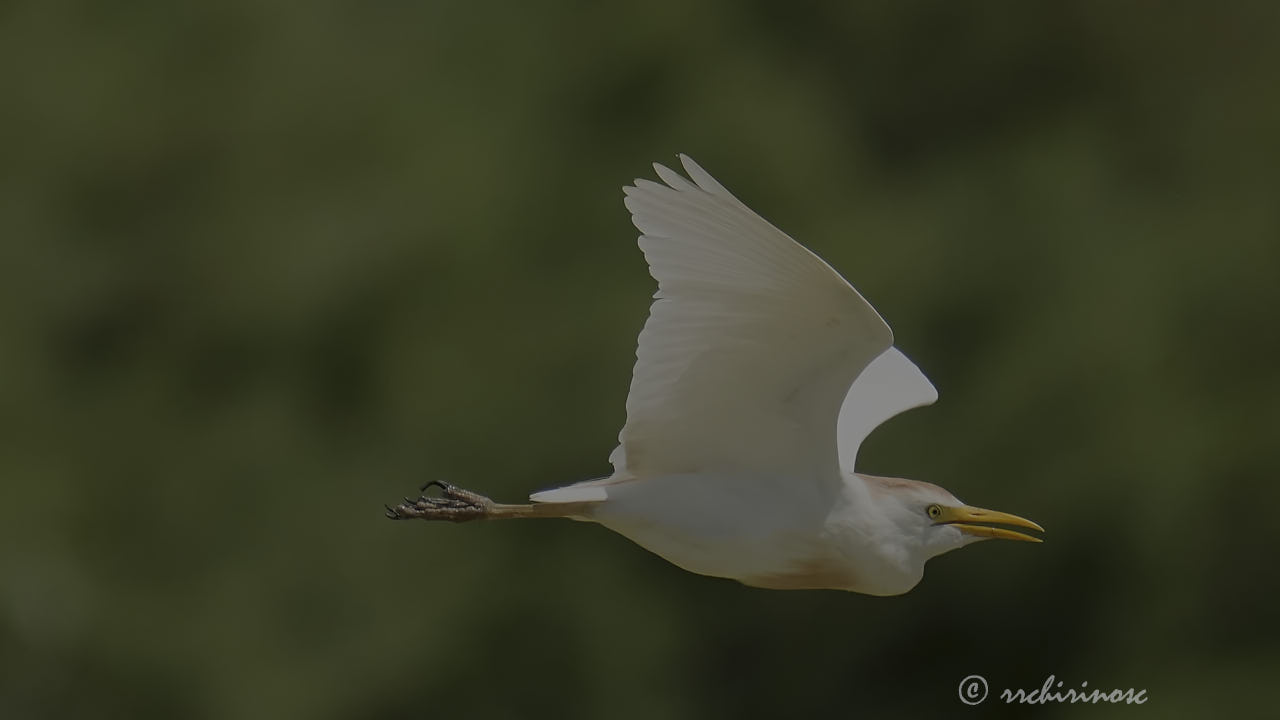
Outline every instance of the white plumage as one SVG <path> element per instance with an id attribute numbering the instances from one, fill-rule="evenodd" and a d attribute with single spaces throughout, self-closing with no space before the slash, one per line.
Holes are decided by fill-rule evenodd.
<path id="1" fill-rule="evenodd" d="M 663 183 L 640 179 L 624 190 L 642 250 L 659 287 L 647 321 L 640 334 L 625 423 L 610 459 L 615 469 L 611 476 L 532 494 L 533 505 L 501 505 L 445 484 L 444 498 L 426 498 L 388 510 L 390 516 L 457 520 L 506 517 L 564 517 L 600 523 L 687 570 L 769 588 L 835 588 L 881 595 L 903 593 L 919 582 L 927 559 L 983 538 L 1036 540 L 1019 532 L 972 523 L 998 523 L 1041 529 L 1018 516 L 966 506 L 945 490 L 929 483 L 856 474 L 853 466 L 861 443 L 876 426 L 906 409 L 935 402 L 938 394 L 918 368 L 894 346 L 890 328 L 870 304 L 829 265 L 749 209 L 691 159 L 681 156 L 688 179 L 661 165 L 653 166 Z"/>
<path id="2" fill-rule="evenodd" d="M 666 475 L 741 471 L 792 477 L 798 482 L 829 482 L 838 478 L 841 465 L 851 471 L 858 446 L 874 427 L 901 411 L 936 400 L 936 391 L 914 365 L 894 348 L 890 327 L 858 292 L 824 261 L 752 211 L 687 156 L 679 156 L 693 182 L 657 163 L 654 167 L 665 185 L 641 179 L 624 189 L 627 206 L 641 235 L 638 241 L 659 287 L 647 322 L 640 335 L 625 424 L 611 458 L 614 476 L 532 495 L 537 502 L 570 502 L 607 499 L 604 488 L 621 480 Z"/>

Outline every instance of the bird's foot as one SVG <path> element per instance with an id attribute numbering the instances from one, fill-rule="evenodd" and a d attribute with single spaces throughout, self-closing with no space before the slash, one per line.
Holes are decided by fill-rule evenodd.
<path id="1" fill-rule="evenodd" d="M 490 499 L 480 494 L 457 487 L 442 481 L 431 481 L 422 487 L 420 496 L 415 500 L 406 497 L 403 502 L 395 506 L 386 506 L 385 516 L 394 520 L 405 519 L 444 520 L 454 522 L 462 522 L 485 518 L 496 504 Z M 440 496 L 429 496 L 425 493 L 433 486 L 440 489 Z"/>

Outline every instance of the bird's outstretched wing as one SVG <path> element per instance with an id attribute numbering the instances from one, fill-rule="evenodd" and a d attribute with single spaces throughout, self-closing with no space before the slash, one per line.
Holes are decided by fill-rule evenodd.
<path id="1" fill-rule="evenodd" d="M 938 397 L 936 389 L 914 363 L 895 347 L 891 347 L 870 363 L 857 377 L 849 389 L 839 412 L 838 423 L 838 447 L 841 467 L 848 471 L 853 470 L 860 445 L 875 428 L 892 417 L 911 408 L 932 404 Z"/>
<path id="2" fill-rule="evenodd" d="M 838 478 L 837 421 L 842 400 L 863 369 L 892 345 L 892 332 L 875 310 L 829 265 L 753 212 L 687 156 L 679 156 L 692 182 L 662 165 L 654 165 L 664 184 L 641 179 L 625 189 L 627 207 L 640 234 L 639 243 L 659 288 L 640 339 L 619 447 L 611 455 L 615 477 L 721 472 Z"/>

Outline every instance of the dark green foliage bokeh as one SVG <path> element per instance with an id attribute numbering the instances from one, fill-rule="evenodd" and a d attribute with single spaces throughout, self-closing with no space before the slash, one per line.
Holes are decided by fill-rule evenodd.
<path id="1" fill-rule="evenodd" d="M 994 700 L 1001 687 L 1038 688 L 1051 672 L 1071 686 L 1147 688 L 1145 707 L 1036 707 L 1050 717 L 1202 717 L 1222 707 L 1271 715 L 1280 663 L 1277 598 L 1280 303 L 1280 12 L 1273 3 L 691 3 L 237 2 L 19 3 L 0 14 L 0 717 L 356 718 L 377 717 L 609 718 L 1027 716 Z M 888 600 L 833 592 L 769 592 L 684 573 L 600 528 L 562 522 L 451 526 L 385 522 L 380 507 L 431 478 L 446 478 L 511 501 L 534 489 L 607 473 L 651 283 L 637 248 L 619 187 L 689 152 L 748 203 L 834 264 L 876 305 L 942 394 L 938 405 L 900 417 L 868 441 L 863 470 L 937 481 L 969 502 L 1028 515 L 1048 528 L 1044 546 L 992 542 L 935 560 L 914 592 Z M 978 710 L 960 705 L 956 684 L 972 672 L 987 676 L 994 696 Z"/>

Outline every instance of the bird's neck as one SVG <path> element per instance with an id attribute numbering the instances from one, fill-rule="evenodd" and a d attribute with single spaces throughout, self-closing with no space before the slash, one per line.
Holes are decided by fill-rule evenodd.
<path id="1" fill-rule="evenodd" d="M 831 519 L 830 530 L 835 535 L 845 537 L 848 550 L 845 554 L 847 561 L 854 566 L 854 571 L 873 591 L 862 589 L 858 591 L 881 595 L 900 594 L 911 589 L 923 577 L 923 567 L 928 555 L 908 516 L 910 510 L 902 503 L 900 488 L 918 481 L 874 476 L 857 473 L 846 473 L 844 495 Z"/>

